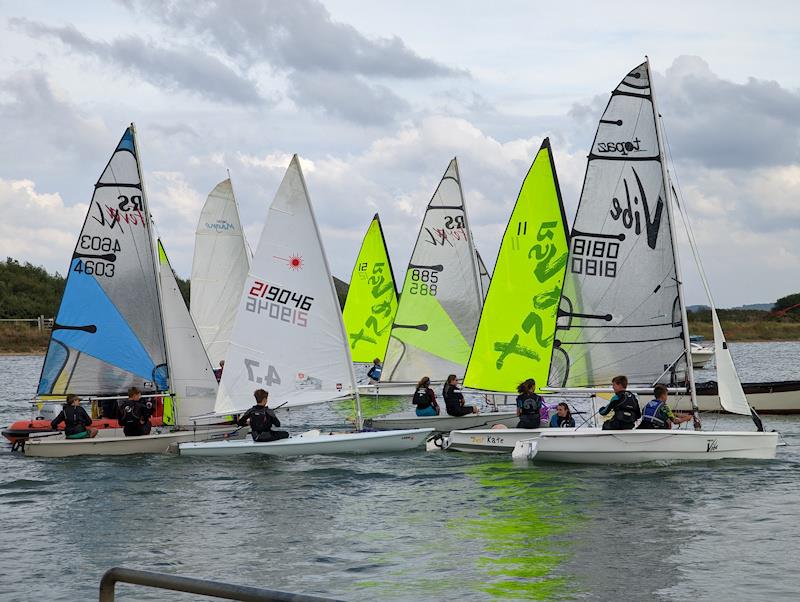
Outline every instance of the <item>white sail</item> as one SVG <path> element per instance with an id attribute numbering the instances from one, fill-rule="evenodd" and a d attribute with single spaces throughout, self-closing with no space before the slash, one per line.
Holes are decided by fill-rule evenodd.
<path id="1" fill-rule="evenodd" d="M 559 311 L 559 319 L 554 346 L 550 382 L 551 386 L 581 387 L 608 386 L 614 375 L 625 374 L 633 385 L 651 386 L 658 380 L 684 382 L 687 373 L 683 333 L 684 328 L 673 246 L 648 65 L 644 63 L 629 72 L 613 92 L 600 121 L 589 159 L 583 188 L 571 236 L 570 254 Z"/>
<path id="2" fill-rule="evenodd" d="M 324 401 L 351 394 L 356 390 L 347 341 L 339 305 L 298 158 L 294 155 L 269 210 L 244 288 L 233 331 L 215 408 L 216 413 L 240 412 L 253 404 L 253 391 L 259 388 L 268 389 L 272 405 L 296 406 Z"/>
<path id="3" fill-rule="evenodd" d="M 484 263 L 480 254 L 476 251 L 478 267 L 483 299 L 485 300 L 489 287 L 491 280 L 491 276 L 489 273 L 487 268 Z"/>
<path id="4" fill-rule="evenodd" d="M 405 277 L 404 284 L 387 351 L 384 372 L 384 381 L 416 381 L 426 375 L 435 380 L 444 380 L 449 373 L 463 374 L 477 329 L 483 299 L 477 271 L 477 260 L 467 218 L 457 163 L 453 158 L 427 208 Z"/>
<path id="5" fill-rule="evenodd" d="M 218 183 L 209 195 L 201 213 L 197 227 L 191 277 L 190 311 L 212 363 L 216 367 L 220 360 L 225 359 L 244 283 L 250 267 L 250 254 L 247 247 L 230 178 Z"/>
<path id="6" fill-rule="evenodd" d="M 175 425 L 192 425 L 190 417 L 213 412 L 218 386 L 212 367 L 194 323 L 192 320 L 163 247 L 158 241 L 161 302 L 167 346 L 168 362 L 176 409 Z"/>

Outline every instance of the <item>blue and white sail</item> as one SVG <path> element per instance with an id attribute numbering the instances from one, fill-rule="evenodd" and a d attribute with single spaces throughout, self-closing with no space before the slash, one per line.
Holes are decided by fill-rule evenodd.
<path id="1" fill-rule="evenodd" d="M 149 210 L 143 188 L 134 128 L 130 126 L 125 132 L 95 186 L 93 196 L 69 266 L 65 288 L 53 328 L 38 387 L 38 395 L 103 395 L 124 393 L 129 386 L 136 386 L 145 392 L 162 391 L 169 389 L 165 345 Z"/>

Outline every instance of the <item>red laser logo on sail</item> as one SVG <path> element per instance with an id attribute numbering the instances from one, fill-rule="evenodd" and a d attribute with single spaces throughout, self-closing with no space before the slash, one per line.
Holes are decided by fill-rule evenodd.
<path id="1" fill-rule="evenodd" d="M 276 259 L 287 262 L 287 266 L 294 271 L 300 271 L 303 267 L 303 259 L 301 255 L 297 254 L 293 254 L 288 258 L 284 258 L 276 256 L 272 256 Z"/>

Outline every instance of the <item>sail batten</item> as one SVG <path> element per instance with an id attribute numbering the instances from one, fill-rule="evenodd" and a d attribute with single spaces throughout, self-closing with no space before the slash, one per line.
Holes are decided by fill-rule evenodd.
<path id="1" fill-rule="evenodd" d="M 421 376 L 428 375 L 434 380 L 442 380 L 450 373 L 462 373 L 466 365 L 477 328 L 482 299 L 474 246 L 470 232 L 456 159 L 452 159 L 425 212 L 418 237 L 407 269 L 386 355 L 383 380 L 406 382 L 419 380 Z"/>

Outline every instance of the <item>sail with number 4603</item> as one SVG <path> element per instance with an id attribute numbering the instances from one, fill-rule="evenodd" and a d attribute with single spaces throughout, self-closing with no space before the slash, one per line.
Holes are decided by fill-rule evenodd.
<path id="1" fill-rule="evenodd" d="M 316 403 L 354 394 L 356 389 L 341 311 L 297 155 L 292 159 L 269 210 L 243 291 L 215 406 L 215 413 L 239 412 L 253 405 L 253 390 L 263 388 L 269 391 L 271 400 L 286 407 Z"/>
<path id="2" fill-rule="evenodd" d="M 442 381 L 451 373 L 461 374 L 466 366 L 476 331 L 483 301 L 478 273 L 476 253 L 469 226 L 457 162 L 452 159 L 426 210 L 418 237 L 405 275 L 403 287 L 388 346 L 382 381 L 415 382 L 426 375 L 435 381 Z"/>
<path id="3" fill-rule="evenodd" d="M 551 368 L 550 385 L 560 387 L 587 387 L 608 386 L 615 375 L 626 375 L 632 385 L 651 386 L 658 381 L 683 383 L 687 375 L 681 303 L 676 272 L 676 259 L 669 214 L 651 85 L 651 76 L 647 63 L 642 63 L 627 74 L 613 92 L 600 121 L 588 160 L 584 184 L 571 234 L 570 251 L 560 307 Z"/>
<path id="4" fill-rule="evenodd" d="M 67 393 L 82 395 L 117 395 L 134 386 L 147 393 L 167 390 L 169 386 L 166 355 L 149 210 L 143 188 L 134 127 L 127 128 L 95 186 L 88 212 L 71 259 L 64 291 L 54 324 L 37 391 L 39 396 L 63 395 Z"/>

